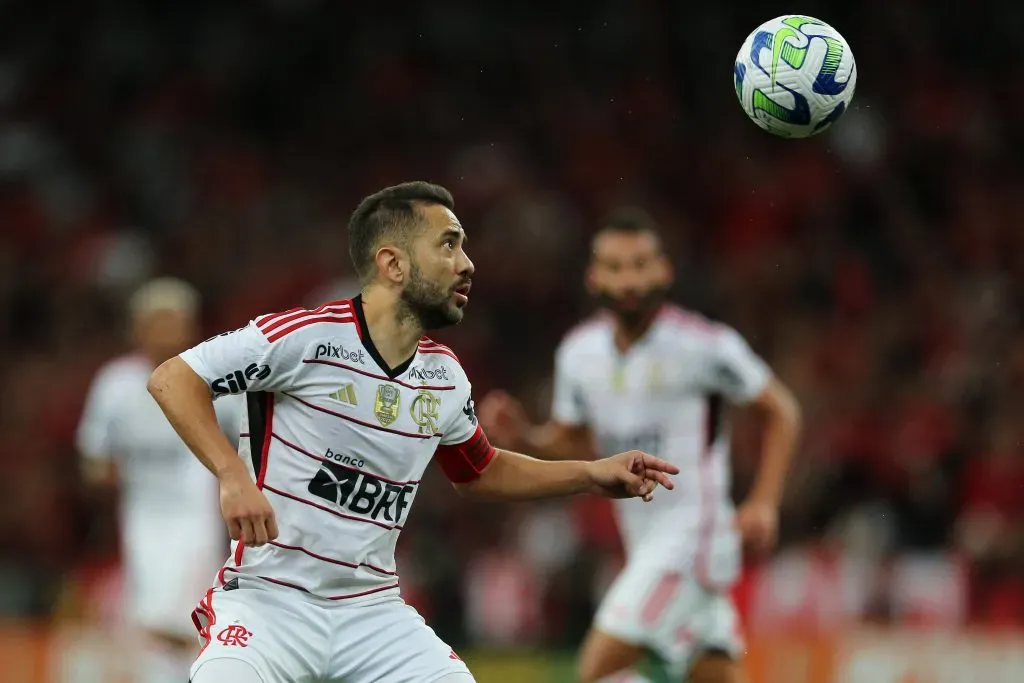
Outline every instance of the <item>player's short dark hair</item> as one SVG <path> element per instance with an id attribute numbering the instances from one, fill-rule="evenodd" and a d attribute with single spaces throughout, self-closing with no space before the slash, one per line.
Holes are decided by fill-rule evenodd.
<path id="1" fill-rule="evenodd" d="M 634 206 L 621 206 L 610 211 L 599 225 L 595 238 L 608 232 L 632 234 L 648 233 L 652 235 L 660 247 L 662 241 L 660 228 L 656 220 L 644 209 Z"/>
<path id="2" fill-rule="evenodd" d="M 408 245 L 414 229 L 422 225 L 423 217 L 417 209 L 418 205 L 438 204 L 454 211 L 454 200 L 450 192 L 441 186 L 422 181 L 413 181 L 385 188 L 363 199 L 352 214 L 348 224 L 349 242 L 349 253 L 358 277 L 365 283 L 375 274 L 375 255 L 383 241 L 392 240 L 397 244 L 404 246 Z"/>
<path id="3" fill-rule="evenodd" d="M 614 209 L 608 214 L 600 225 L 599 232 L 605 232 L 609 231 L 616 232 L 632 233 L 649 232 L 657 236 L 659 235 L 659 226 L 653 217 L 642 208 L 631 206 L 623 206 Z"/>

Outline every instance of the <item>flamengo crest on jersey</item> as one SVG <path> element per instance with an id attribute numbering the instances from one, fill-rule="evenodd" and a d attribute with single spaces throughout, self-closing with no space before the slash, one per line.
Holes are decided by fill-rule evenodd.
<path id="1" fill-rule="evenodd" d="M 730 477 L 728 437 L 722 428 L 723 402 L 744 403 L 762 393 L 771 372 L 735 331 L 673 306 L 664 306 L 646 334 L 624 353 L 619 352 L 614 343 L 614 326 L 611 317 L 600 316 L 579 326 L 565 337 L 556 354 L 552 417 L 560 423 L 589 426 L 602 456 L 635 449 L 658 455 L 681 468 L 673 491 L 659 490 L 651 503 L 634 500 L 616 500 L 619 525 L 629 555 L 641 552 L 652 561 L 688 569 L 707 561 L 709 574 L 715 561 L 712 544 L 719 539 L 721 565 L 737 561 L 731 529 Z"/>
<path id="2" fill-rule="evenodd" d="M 473 415 L 470 383 L 452 351 L 424 337 L 412 359 L 399 368 L 386 369 L 368 335 L 359 297 L 310 310 L 299 309 L 258 317 L 246 327 L 217 336 L 182 354 L 183 360 L 208 383 L 214 396 L 245 392 L 248 409 L 248 428 L 238 450 L 275 510 L 280 536 L 262 549 L 235 544 L 233 554 L 218 577 L 219 584 L 240 576 L 277 584 L 336 600 L 370 600 L 395 594 L 398 586 L 394 554 L 398 535 L 406 521 L 426 467 L 434 456 L 453 482 L 472 482 L 494 454 Z"/>

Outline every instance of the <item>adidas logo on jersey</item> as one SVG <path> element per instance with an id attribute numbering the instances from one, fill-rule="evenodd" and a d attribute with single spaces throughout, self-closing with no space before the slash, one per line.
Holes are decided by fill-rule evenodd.
<path id="1" fill-rule="evenodd" d="M 354 385 L 351 383 L 347 383 L 333 393 L 329 394 L 329 398 L 339 402 L 355 406 L 358 405 Z"/>

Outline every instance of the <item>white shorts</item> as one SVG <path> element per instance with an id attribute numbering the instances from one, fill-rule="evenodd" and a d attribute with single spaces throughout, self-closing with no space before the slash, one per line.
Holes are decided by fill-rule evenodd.
<path id="1" fill-rule="evenodd" d="M 345 604 L 318 599 L 295 590 L 266 587 L 248 581 L 246 586 L 232 590 L 217 589 L 209 592 L 195 613 L 202 649 L 190 672 L 192 678 L 209 661 L 224 658 L 238 659 L 249 663 L 266 683 L 293 683 L 301 681 L 320 681 L 326 683 L 430 683 L 453 673 L 469 674 L 467 666 L 435 633 L 415 610 L 397 597 L 374 603 Z"/>
<path id="2" fill-rule="evenodd" d="M 729 595 L 709 589 L 679 572 L 632 560 L 618 575 L 602 602 L 595 619 L 597 629 L 625 642 L 646 648 L 664 660 L 674 674 L 684 675 L 702 653 L 712 650 L 721 650 L 738 660 L 744 651 L 744 645 L 735 608 Z"/>
<path id="3" fill-rule="evenodd" d="M 204 594 L 228 555 L 226 534 L 219 534 L 223 524 L 216 520 L 217 526 L 199 530 L 183 524 L 177 529 L 171 524 L 154 524 L 140 525 L 125 537 L 124 548 L 125 593 L 124 598 L 124 611 L 127 622 L 142 628 L 188 639 L 194 637 L 195 631 L 190 616 L 198 598 Z"/>

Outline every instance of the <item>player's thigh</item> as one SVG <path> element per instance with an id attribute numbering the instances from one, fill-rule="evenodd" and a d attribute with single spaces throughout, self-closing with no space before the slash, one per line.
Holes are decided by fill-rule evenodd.
<path id="1" fill-rule="evenodd" d="M 594 683 L 622 671 L 634 668 L 640 661 L 644 653 L 644 647 L 625 641 L 594 626 L 587 634 L 581 647 L 577 665 L 579 683 Z"/>
<path id="2" fill-rule="evenodd" d="M 321 608 L 313 605 L 299 594 L 288 589 L 275 590 L 253 587 L 225 591 L 219 590 L 208 593 L 196 610 L 201 650 L 191 669 L 193 677 L 202 671 L 208 663 L 221 660 L 239 660 L 251 666 L 265 683 L 310 683 L 321 680 L 330 641 L 329 626 Z"/>
<path id="3" fill-rule="evenodd" d="M 436 683 L 452 676 L 463 676 L 449 680 L 472 680 L 468 667 L 448 645 L 431 629 L 414 609 L 398 599 L 370 605 L 356 605 L 337 610 L 333 622 L 335 630 L 327 679 L 330 683 Z"/>
<path id="4" fill-rule="evenodd" d="M 235 683 L 269 683 L 251 663 L 240 659 L 219 658 L 206 661 L 200 666 L 192 668 L 194 672 L 190 678 L 188 683 L 224 683 L 228 682 Z"/>
<path id="5" fill-rule="evenodd" d="M 687 683 L 746 683 L 746 679 L 743 673 L 741 663 L 732 653 L 715 649 L 710 649 L 702 652 L 696 656 L 689 672 Z"/>

